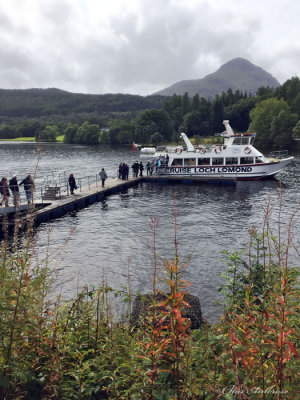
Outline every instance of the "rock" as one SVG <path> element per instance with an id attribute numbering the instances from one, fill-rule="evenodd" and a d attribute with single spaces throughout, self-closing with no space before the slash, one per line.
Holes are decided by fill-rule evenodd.
<path id="1" fill-rule="evenodd" d="M 191 306 L 182 308 L 182 317 L 190 319 L 191 323 L 190 329 L 199 329 L 204 322 L 202 316 L 201 307 L 199 299 L 195 296 L 190 294 L 185 294 L 183 300 Z M 153 300 L 153 294 L 146 294 L 142 295 L 137 295 L 133 303 L 133 307 L 130 321 L 130 325 L 138 327 L 140 324 L 141 319 L 145 317 L 147 313 L 147 311 Z M 166 298 L 163 294 L 159 293 L 157 296 L 157 301 L 160 302 Z"/>

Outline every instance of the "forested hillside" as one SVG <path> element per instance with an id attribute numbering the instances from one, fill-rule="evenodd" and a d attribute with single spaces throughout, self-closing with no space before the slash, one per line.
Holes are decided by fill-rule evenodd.
<path id="1" fill-rule="evenodd" d="M 143 96 L 124 94 L 108 94 L 102 95 L 82 94 L 72 93 L 53 88 L 51 89 L 36 89 L 12 90 L 0 89 L 0 116 L 15 117 L 41 117 L 46 116 L 96 112 L 100 115 L 109 112 L 134 112 L 150 108 L 160 108 L 164 100 L 162 96 Z"/>
<path id="2" fill-rule="evenodd" d="M 154 145 L 180 141 L 180 132 L 185 132 L 198 143 L 202 138 L 224 131 L 223 120 L 228 118 L 233 129 L 239 132 L 253 131 L 257 133 L 256 144 L 262 148 L 294 148 L 296 138 L 300 138 L 300 81 L 298 77 L 293 77 L 277 88 L 262 87 L 257 90 L 256 95 L 250 95 L 245 92 L 228 90 L 216 96 L 212 100 L 196 95 L 189 97 L 187 93 L 170 97 L 152 96 L 147 97 L 127 95 L 90 95 L 74 94 L 54 89 L 43 90 L 35 89 L 24 91 L 14 90 L 8 91 L 0 90 L 0 139 L 7 139 L 19 137 L 34 137 L 38 140 L 47 141 L 55 141 L 58 136 L 63 135 L 65 143 L 96 144 L 129 144 L 133 142 Z"/>

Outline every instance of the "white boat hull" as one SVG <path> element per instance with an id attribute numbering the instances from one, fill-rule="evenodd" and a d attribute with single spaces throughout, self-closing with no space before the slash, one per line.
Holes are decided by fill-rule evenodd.
<path id="1" fill-rule="evenodd" d="M 270 179 L 294 159 L 290 157 L 285 159 L 263 164 L 239 165 L 201 166 L 190 166 L 186 167 L 184 166 L 164 167 L 158 168 L 154 175 L 156 175 L 168 177 L 172 179 L 184 179 L 203 180 L 208 179 L 230 180 L 228 179 L 237 180 L 255 180 Z"/>

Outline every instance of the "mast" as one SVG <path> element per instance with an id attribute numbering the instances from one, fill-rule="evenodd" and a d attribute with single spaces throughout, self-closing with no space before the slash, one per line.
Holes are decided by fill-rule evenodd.
<path id="1" fill-rule="evenodd" d="M 181 133 L 180 136 L 184 141 L 187 147 L 187 151 L 194 151 L 194 147 L 188 138 L 185 133 Z"/>
<path id="2" fill-rule="evenodd" d="M 223 123 L 225 125 L 226 131 L 228 135 L 234 135 L 234 133 L 229 123 L 229 120 L 224 120 Z"/>

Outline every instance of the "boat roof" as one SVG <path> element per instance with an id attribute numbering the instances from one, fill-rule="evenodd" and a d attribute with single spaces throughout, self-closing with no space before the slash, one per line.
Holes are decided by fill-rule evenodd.
<path id="1" fill-rule="evenodd" d="M 227 133 L 228 132 L 225 133 L 220 135 L 220 136 L 225 137 L 239 137 L 252 136 L 256 136 L 256 133 L 233 133 L 235 134 Z"/>
<path id="2" fill-rule="evenodd" d="M 234 133 L 229 123 L 229 120 L 224 120 L 223 123 L 225 127 L 225 132 L 221 133 L 221 135 L 219 136 L 226 137 L 242 137 L 246 136 L 255 137 L 256 135 L 256 133 Z"/>

